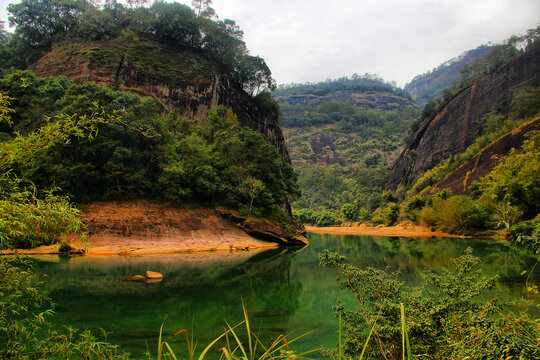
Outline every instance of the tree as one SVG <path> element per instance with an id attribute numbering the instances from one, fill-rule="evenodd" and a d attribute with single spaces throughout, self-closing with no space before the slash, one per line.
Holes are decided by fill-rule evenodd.
<path id="1" fill-rule="evenodd" d="M 271 75 L 271 72 L 264 59 L 257 56 L 251 56 L 246 54 L 241 56 L 238 61 L 237 67 L 234 74 L 235 78 L 246 92 L 252 96 L 256 95 L 264 89 L 275 90 L 275 82 Z"/>
<path id="2" fill-rule="evenodd" d="M 194 10 L 197 17 L 211 18 L 215 16 L 215 11 L 211 6 L 212 4 L 212 0 L 192 0 L 192 4 L 193 10 Z"/>
<path id="3" fill-rule="evenodd" d="M 127 3 L 130 8 L 142 7 L 148 3 L 148 0 L 127 0 Z"/>
<path id="4" fill-rule="evenodd" d="M 265 190 L 264 183 L 260 180 L 252 177 L 248 177 L 243 180 L 240 184 L 238 189 L 240 193 L 247 197 L 249 200 L 249 216 L 252 212 L 252 206 L 255 199 L 261 192 Z"/>
<path id="5" fill-rule="evenodd" d="M 74 1 L 50 0 L 24 0 L 18 4 L 10 4 L 7 8 L 10 14 L 9 19 L 10 26 L 16 26 L 15 35 L 33 47 L 44 48 L 48 47 L 56 36 L 67 32 L 76 26 L 78 18 L 84 11 L 85 8 L 92 5 L 85 0 Z"/>

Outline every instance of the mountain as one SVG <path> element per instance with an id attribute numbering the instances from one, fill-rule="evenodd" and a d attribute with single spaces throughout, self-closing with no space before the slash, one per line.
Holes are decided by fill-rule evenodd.
<path id="1" fill-rule="evenodd" d="M 451 86 L 456 82 L 461 81 L 461 70 L 467 65 L 473 64 L 476 59 L 484 58 L 493 48 L 493 46 L 487 45 L 482 45 L 474 49 L 470 50 L 463 53 L 457 57 L 449 60 L 440 65 L 432 70 L 420 75 L 418 75 L 405 85 L 404 90 L 408 92 L 415 101 L 418 106 L 422 107 L 430 100 L 441 96 L 443 89 Z"/>
<path id="2" fill-rule="evenodd" d="M 292 206 L 303 222 L 316 223 L 320 225 L 336 223 L 342 208 L 345 204 L 364 201 L 376 206 L 391 164 L 399 153 L 403 139 L 415 118 L 419 115 L 419 111 L 405 92 L 394 85 L 372 75 L 356 76 L 313 84 L 302 84 L 283 86 L 271 94 L 281 107 L 281 121 L 292 163 L 299 176 L 299 183 L 302 196 Z"/>
<path id="3" fill-rule="evenodd" d="M 405 184 L 411 176 L 418 178 L 420 174 L 434 167 L 443 160 L 463 152 L 477 140 L 485 131 L 486 116 L 492 112 L 506 117 L 510 112 L 512 100 L 519 89 L 526 88 L 537 88 L 540 84 L 540 46 L 537 42 L 528 46 L 527 51 L 457 92 L 454 96 L 440 105 L 421 125 L 400 155 L 394 165 L 387 184 L 389 189 L 395 189 L 401 184 Z"/>

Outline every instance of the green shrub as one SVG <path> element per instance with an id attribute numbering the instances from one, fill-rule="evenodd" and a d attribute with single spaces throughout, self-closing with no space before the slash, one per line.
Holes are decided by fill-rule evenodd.
<path id="1" fill-rule="evenodd" d="M 472 256 L 472 249 L 468 248 L 463 256 L 453 259 L 454 270 L 444 268 L 438 273 L 425 271 L 423 285 L 406 287 L 399 279 L 399 271 L 359 268 L 346 263 L 341 255 L 326 251 L 318 255 L 321 265 L 337 269 L 340 273 L 339 286 L 352 292 L 359 304 L 352 310 L 339 301 L 334 308 L 336 317 L 341 319 L 340 333 L 344 338 L 340 348 L 329 352 L 335 358 L 356 358 L 363 353 L 365 358 L 380 359 L 402 359 L 404 352 L 402 345 L 401 304 L 405 304 L 406 325 L 414 358 L 424 358 L 427 353 L 430 359 L 531 359 L 540 356 L 538 341 L 540 334 L 539 320 L 529 316 L 522 303 L 515 307 L 515 311 L 502 315 L 501 309 L 509 309 L 494 301 L 483 302 L 483 293 L 494 285 L 496 277 L 484 278 L 478 268 L 479 258 Z M 364 353 L 363 346 L 373 327 L 373 331 Z"/>
<path id="2" fill-rule="evenodd" d="M 424 208 L 420 214 L 420 219 L 423 224 L 431 227 L 435 226 L 438 229 L 445 232 L 457 234 L 469 234 L 480 230 L 484 230 L 490 227 L 491 212 L 488 208 L 481 205 L 476 202 L 469 197 L 464 195 L 460 195 L 445 199 L 441 197 L 434 198 L 430 207 Z"/>
<path id="3" fill-rule="evenodd" d="M 417 221 L 420 213 L 426 204 L 426 200 L 419 196 L 414 196 L 402 203 L 401 207 L 401 211 L 404 216 L 409 219 L 413 221 Z"/>
<path id="4" fill-rule="evenodd" d="M 391 202 L 377 209 L 373 214 L 372 221 L 376 224 L 382 224 L 386 226 L 390 226 L 396 223 L 399 217 L 400 207 L 397 203 Z"/>
<path id="5" fill-rule="evenodd" d="M 318 226 L 324 226 L 335 225 L 339 223 L 338 217 L 335 211 L 329 210 L 324 210 L 318 214 L 315 225 Z"/>
<path id="6" fill-rule="evenodd" d="M 354 221 L 358 220 L 359 214 L 359 208 L 354 204 L 350 203 L 346 203 L 342 206 L 341 210 L 341 214 L 344 218 L 345 219 L 350 221 Z"/>

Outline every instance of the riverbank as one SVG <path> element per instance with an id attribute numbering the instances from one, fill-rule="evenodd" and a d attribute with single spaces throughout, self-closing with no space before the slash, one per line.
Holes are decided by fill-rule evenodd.
<path id="1" fill-rule="evenodd" d="M 316 233 L 342 235 L 355 235 L 376 236 L 399 237 L 439 237 L 462 238 L 466 238 L 479 237 L 477 236 L 469 236 L 450 234 L 437 231 L 432 231 L 429 228 L 417 225 L 407 223 L 404 223 L 392 226 L 375 226 L 367 224 L 363 224 L 351 226 L 331 227 L 323 227 L 305 226 L 307 231 Z M 484 238 L 502 238 L 503 236 L 498 235 L 482 236 Z"/>
<path id="2" fill-rule="evenodd" d="M 86 255 L 143 255 L 222 251 L 241 251 L 274 248 L 280 245 L 276 242 L 266 241 L 255 238 L 237 225 L 210 209 L 185 209 L 177 208 L 144 200 L 124 202 L 99 202 L 90 204 L 84 207 L 82 217 L 83 222 L 86 226 L 86 238 L 75 236 L 63 239 L 65 243 L 78 250 L 82 250 Z M 17 250 L 19 254 L 36 255 L 58 253 L 60 244 Z M 3 251 L 4 255 L 14 251 Z"/>

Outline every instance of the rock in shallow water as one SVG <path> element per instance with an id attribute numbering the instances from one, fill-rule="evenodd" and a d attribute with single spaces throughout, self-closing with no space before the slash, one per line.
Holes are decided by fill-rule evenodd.
<path id="1" fill-rule="evenodd" d="M 145 277 L 148 279 L 162 279 L 163 277 L 164 276 L 160 273 L 151 271 L 146 271 L 145 273 Z"/>

